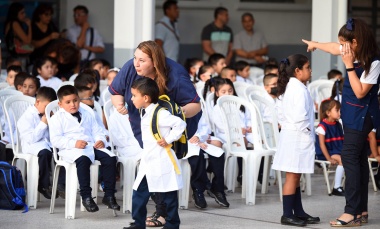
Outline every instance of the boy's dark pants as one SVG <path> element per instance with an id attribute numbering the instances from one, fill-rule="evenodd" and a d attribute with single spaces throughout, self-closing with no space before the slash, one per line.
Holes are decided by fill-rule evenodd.
<path id="1" fill-rule="evenodd" d="M 105 191 L 104 197 L 113 197 L 115 192 L 116 178 L 116 157 L 111 157 L 106 153 L 100 150 L 94 149 L 95 156 L 95 160 L 100 161 L 102 169 L 104 181 L 104 193 Z M 79 182 L 80 188 L 80 194 L 83 199 L 91 196 L 91 192 L 92 190 L 90 186 L 90 172 L 91 160 L 86 156 L 81 156 L 76 160 L 77 174 Z"/>
<path id="2" fill-rule="evenodd" d="M 147 182 L 145 176 L 141 182 L 137 190 L 133 190 L 132 203 L 132 217 L 135 221 L 136 226 L 143 228 L 146 228 L 146 222 L 147 210 L 146 206 L 148 202 L 150 195 Z M 167 214 L 165 228 L 179 229 L 180 221 L 178 211 L 178 196 L 177 191 L 170 191 L 172 192 L 159 193 L 163 200 L 166 205 L 167 210 Z"/>
<path id="3" fill-rule="evenodd" d="M 39 187 L 47 189 L 50 185 L 50 175 L 51 167 L 52 153 L 51 151 L 47 149 L 42 149 L 44 150 L 39 151 L 38 155 L 39 173 L 39 181 L 38 183 Z"/>

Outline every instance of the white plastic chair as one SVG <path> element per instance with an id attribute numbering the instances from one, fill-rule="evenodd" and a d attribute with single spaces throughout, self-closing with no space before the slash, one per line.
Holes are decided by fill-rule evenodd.
<path id="1" fill-rule="evenodd" d="M 9 84 L 6 82 L 1 82 L 0 85 L 0 90 L 1 90 L 5 89 L 9 87 Z"/>
<path id="2" fill-rule="evenodd" d="M 239 97 L 244 99 L 247 100 L 246 90 L 251 86 L 254 86 L 252 85 L 244 82 L 236 81 L 233 83 L 235 90 L 235 91 Z"/>
<path id="3" fill-rule="evenodd" d="M 316 103 L 321 104 L 322 101 L 331 97 L 331 95 L 332 89 L 334 85 L 334 81 L 328 80 L 324 80 L 326 81 L 318 85 L 316 89 L 317 91 L 317 95 L 318 95 Z"/>
<path id="4" fill-rule="evenodd" d="M 331 186 L 332 188 L 334 181 L 333 182 L 330 187 L 329 174 L 334 173 L 336 172 L 330 169 L 331 162 L 324 160 L 317 160 L 316 158 L 315 163 L 317 163 L 322 167 L 325 180 L 327 188 L 327 191 L 328 195 L 331 195 L 332 190 Z"/>
<path id="5" fill-rule="evenodd" d="M 60 86 L 61 87 L 66 85 L 70 85 L 74 86 L 74 81 L 63 81 Z"/>
<path id="6" fill-rule="evenodd" d="M 136 176 L 139 160 L 134 157 L 125 157 L 120 155 L 116 148 L 116 154 L 118 157 L 118 163 L 121 163 L 122 167 L 122 174 L 121 179 L 123 186 L 123 213 L 132 213 L 132 197 L 133 191 L 132 187 Z M 113 126 L 111 125 L 109 120 L 114 108 L 112 102 L 110 100 L 105 103 L 104 108 L 104 113 L 108 124 L 108 128 L 109 132 L 113 132 L 112 131 Z M 114 147 L 112 139 L 112 135 L 110 134 L 110 145 L 113 151 Z M 131 131 L 131 136 L 133 137 L 132 129 Z"/>
<path id="7" fill-rule="evenodd" d="M 376 162 L 378 161 L 374 158 L 368 158 L 369 169 L 371 181 L 372 181 L 374 191 L 377 192 L 377 188 L 375 180 L 373 171 L 374 169 L 376 170 L 377 168 L 373 168 L 372 166 L 372 162 Z"/>
<path id="8" fill-rule="evenodd" d="M 99 84 L 99 88 L 100 92 L 101 92 L 108 87 L 107 82 L 107 80 L 100 80 Z"/>
<path id="9" fill-rule="evenodd" d="M 53 180 L 52 195 L 50 209 L 50 214 L 54 213 L 55 202 L 55 198 L 57 190 L 57 186 L 60 169 L 63 166 L 66 172 L 65 193 L 65 219 L 75 219 L 76 199 L 78 184 L 77 174 L 76 163 L 69 163 L 60 159 L 58 156 L 57 150 L 53 145 L 53 157 L 56 164 L 54 172 Z M 95 161 L 95 163 L 90 166 L 90 176 L 91 178 L 90 185 L 92 189 L 92 196 L 97 197 L 98 185 L 98 179 L 99 161 Z M 52 114 L 59 110 L 58 99 L 50 103 L 46 106 L 45 113 L 49 123 Z M 83 204 L 81 204 L 81 211 L 85 211 Z M 97 198 L 93 200 L 97 203 Z M 49 129 L 50 132 L 55 130 Z"/>
<path id="10" fill-rule="evenodd" d="M 17 95 L 23 95 L 22 92 L 15 90 L 3 89 L 5 90 L 0 90 L 0 103 L 2 110 L 2 111 L 4 115 L 4 125 L 6 121 L 5 114 L 4 103 L 6 99 L 12 96 Z M 2 129 L 2 124 L 0 124 L 0 132 L 2 140 L 4 136 L 3 127 Z M 7 147 L 10 148 L 10 147 L 11 146 Z"/>
<path id="11" fill-rule="evenodd" d="M 4 103 L 5 113 L 10 130 L 16 129 L 16 135 L 15 137 L 13 131 L 10 131 L 11 144 L 14 156 L 12 163 L 12 165 L 16 165 L 17 160 L 21 159 L 25 160 L 26 164 L 26 175 L 24 171 L 23 177 L 28 177 L 27 182 L 27 205 L 31 208 L 37 209 L 38 189 L 38 184 L 39 170 L 38 157 L 34 155 L 30 154 L 26 154 L 22 153 L 22 150 L 18 130 L 16 126 L 19 119 L 28 108 L 28 107 L 33 106 L 35 102 L 35 98 L 27 96 L 21 95 L 16 95 L 10 97 L 6 99 Z"/>
<path id="12" fill-rule="evenodd" d="M 76 73 L 71 76 L 70 77 L 68 81 L 70 81 L 74 82 L 74 81 L 78 75 L 78 73 Z"/>
<path id="13" fill-rule="evenodd" d="M 257 79 L 261 78 L 261 80 L 264 75 L 264 70 L 262 68 L 256 67 L 251 67 L 250 69 L 250 73 L 249 78 L 253 81 L 251 82 L 256 82 L 257 80 Z"/>
<path id="14" fill-rule="evenodd" d="M 229 160 L 230 156 L 242 157 L 243 161 L 243 177 L 242 198 L 246 197 L 246 205 L 254 205 L 255 203 L 256 190 L 261 159 L 263 157 L 265 157 L 264 164 L 264 168 L 268 168 L 269 164 L 269 157 L 275 155 L 275 150 L 270 149 L 265 138 L 264 125 L 257 116 L 259 112 L 258 108 L 253 104 L 238 97 L 225 95 L 219 98 L 217 102 L 218 106 L 220 106 L 227 137 L 227 143 L 223 145 L 226 153 L 226 160 Z M 240 124 L 240 114 L 239 107 L 244 106 L 247 111 L 251 113 L 252 131 L 254 142 L 254 150 L 247 150 L 244 141 Z M 263 182 L 268 179 L 263 177 Z"/>
<path id="15" fill-rule="evenodd" d="M 102 92 L 101 94 L 101 98 L 99 98 L 103 101 L 102 102 L 103 105 L 110 100 L 111 100 L 111 94 L 108 90 L 108 87 L 106 87 Z"/>

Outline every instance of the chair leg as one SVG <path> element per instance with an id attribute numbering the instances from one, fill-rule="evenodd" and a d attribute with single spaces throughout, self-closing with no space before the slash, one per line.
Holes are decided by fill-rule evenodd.
<path id="1" fill-rule="evenodd" d="M 271 156 L 264 156 L 264 166 L 263 171 L 262 186 L 261 193 L 264 194 L 268 192 L 268 186 L 269 170 L 270 166 L 269 165 L 270 159 L 269 161 L 270 157 Z"/>
<path id="2" fill-rule="evenodd" d="M 55 198 L 52 198 L 56 196 L 57 188 L 58 179 L 60 170 L 60 167 L 62 166 L 56 165 L 54 171 L 53 175 L 52 190 L 52 195 L 50 207 L 50 214 L 53 214 L 54 212 L 55 202 Z"/>
<path id="3" fill-rule="evenodd" d="M 377 187 L 375 181 L 374 175 L 373 172 L 372 161 L 368 160 L 369 168 L 370 176 L 372 181 L 373 187 L 375 192 L 377 192 Z"/>
<path id="4" fill-rule="evenodd" d="M 65 168 L 66 170 L 66 174 L 65 203 L 65 218 L 68 219 L 75 219 L 76 200 L 77 196 L 78 181 L 77 177 L 76 164 L 74 163 L 69 165 Z"/>
<path id="5" fill-rule="evenodd" d="M 243 177 L 244 181 L 246 181 L 246 204 L 249 205 L 255 205 L 256 190 L 257 186 L 259 169 L 261 161 L 261 156 L 255 156 L 251 155 L 245 160 L 244 161 L 246 178 Z M 253 174 L 252 175 L 252 176 L 249 175 Z"/>
<path id="6" fill-rule="evenodd" d="M 182 209 L 188 209 L 188 205 L 190 197 L 190 185 L 191 169 L 187 159 L 182 159 L 180 161 L 182 172 L 183 184 L 183 188 L 178 191 L 179 204 L 179 208 Z"/>
<path id="7" fill-rule="evenodd" d="M 306 186 L 306 192 L 308 196 L 311 196 L 312 192 L 311 191 L 311 174 L 307 173 L 309 174 L 305 174 Z"/>
<path id="8" fill-rule="evenodd" d="M 322 166 L 323 171 L 325 180 L 327 187 L 328 195 L 331 195 L 331 189 L 328 176 L 329 175 L 327 169 L 326 164 L 324 163 L 319 164 Z"/>
<path id="9" fill-rule="evenodd" d="M 133 184 L 135 179 L 137 163 L 137 162 L 133 159 L 126 161 L 125 166 L 123 163 L 123 174 L 124 172 L 123 185 L 123 213 L 131 213 L 132 211 L 132 204 Z"/>
<path id="10" fill-rule="evenodd" d="M 38 161 L 38 157 L 32 156 L 26 166 L 27 166 L 27 173 L 28 177 L 27 182 L 27 188 L 28 204 L 29 208 L 36 209 L 37 207 L 38 186 L 39 168 Z"/>
<path id="11" fill-rule="evenodd" d="M 226 161 L 225 172 L 225 176 L 226 184 L 228 192 L 235 192 L 237 175 L 237 157 L 231 156 Z"/>
<path id="12" fill-rule="evenodd" d="M 276 177 L 278 182 L 279 190 L 280 200 L 282 203 L 282 187 L 283 189 L 282 182 L 282 176 L 281 171 L 277 170 L 276 171 Z"/>

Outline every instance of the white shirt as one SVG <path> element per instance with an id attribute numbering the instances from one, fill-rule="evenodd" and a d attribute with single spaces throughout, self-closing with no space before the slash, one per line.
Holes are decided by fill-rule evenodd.
<path id="1" fill-rule="evenodd" d="M 59 91 L 57 90 L 61 87 L 62 81 L 62 80 L 54 76 L 50 78 L 47 80 L 46 80 L 39 75 L 36 77 L 40 79 L 41 87 L 44 86 L 53 88 L 55 91 Z"/>
<path id="2" fill-rule="evenodd" d="M 380 74 L 380 61 L 376 60 L 377 61 L 373 61 L 371 65 L 370 70 L 367 76 L 365 76 L 365 72 L 364 70 L 360 77 L 360 82 L 368 84 L 377 84 L 377 81 Z"/>
<path id="3" fill-rule="evenodd" d="M 248 84 L 253 84 L 253 83 L 249 78 L 245 78 L 239 75 L 236 76 L 236 81 L 241 82 L 250 83 Z"/>

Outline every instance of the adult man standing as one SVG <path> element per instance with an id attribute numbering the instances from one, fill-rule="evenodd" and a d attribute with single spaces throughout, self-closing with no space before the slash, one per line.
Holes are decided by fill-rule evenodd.
<path id="1" fill-rule="evenodd" d="M 166 56 L 167 57 L 175 61 L 178 61 L 180 41 L 179 36 L 179 32 L 177 26 L 177 20 L 179 16 L 179 10 L 177 5 L 177 1 L 173 0 L 166 0 L 163 5 L 164 16 L 159 20 L 155 26 L 155 42 L 162 47 Z"/>
<path id="2" fill-rule="evenodd" d="M 233 55 L 232 49 L 233 35 L 232 30 L 227 25 L 229 19 L 228 10 L 223 7 L 217 7 L 214 12 L 214 21 L 203 28 L 201 37 L 202 43 L 203 53 L 203 59 L 207 61 L 209 56 L 215 53 L 219 53 L 225 56 L 225 61 L 227 65 L 229 64 Z"/>
<path id="3" fill-rule="evenodd" d="M 86 6 L 78 5 L 73 9 L 74 13 L 74 18 L 75 24 L 68 29 L 67 34 L 67 38 L 79 48 L 81 53 L 81 61 L 85 61 L 90 60 L 95 58 L 95 53 L 100 53 L 104 52 L 104 44 L 102 38 L 96 29 L 90 26 L 88 22 L 88 14 L 89 12 Z"/>
<path id="4" fill-rule="evenodd" d="M 242 23 L 244 30 L 240 31 L 235 37 L 233 45 L 233 49 L 236 54 L 236 61 L 243 60 L 247 62 L 252 66 L 260 66 L 267 60 L 263 56 L 268 54 L 268 48 L 267 43 L 263 34 L 259 31 L 254 30 L 254 23 L 255 23 L 253 15 L 250 13 L 244 13 L 242 16 Z"/>

